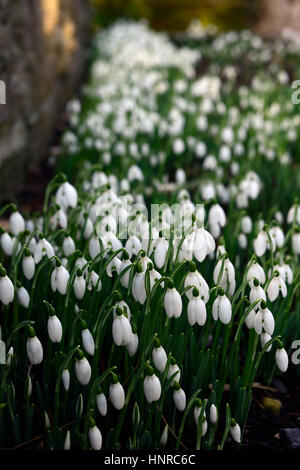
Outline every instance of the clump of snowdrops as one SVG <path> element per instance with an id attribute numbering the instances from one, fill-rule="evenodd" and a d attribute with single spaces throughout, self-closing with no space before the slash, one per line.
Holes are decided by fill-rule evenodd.
<path id="1" fill-rule="evenodd" d="M 196 65 L 201 59 L 201 46 L 176 48 L 165 36 L 150 31 L 142 24 L 120 23 L 101 34 L 96 42 L 95 59 L 84 102 L 70 102 L 71 128 L 64 136 L 63 145 L 68 154 L 63 163 L 65 174 L 73 176 L 79 168 L 74 186 L 61 172 L 57 174 L 47 188 L 43 212 L 33 218 L 24 218 L 15 206 L 9 204 L 0 211 L 9 218 L 9 230 L 1 229 L 0 276 L 1 330 L 7 353 L 5 363 L 1 365 L 0 414 L 0 447 L 35 446 L 30 440 L 41 434 L 45 449 L 157 449 L 166 447 L 176 449 L 222 449 L 227 439 L 240 444 L 251 402 L 252 386 L 257 376 L 269 383 L 275 374 L 287 372 L 291 343 L 299 332 L 299 308 L 296 303 L 299 284 L 300 224 L 297 177 L 289 166 L 293 156 L 297 119 L 288 105 L 271 110 L 265 103 L 265 93 L 271 93 L 271 84 L 260 82 L 234 92 L 234 68 L 227 71 L 228 81 L 223 82 L 215 75 L 196 77 Z M 287 194 L 287 174 L 295 180 L 287 198 L 278 198 L 278 191 Z M 222 36 L 214 42 L 216 50 L 226 48 L 229 40 Z M 269 168 L 276 177 L 274 188 L 270 186 Z M 269 139 L 272 132 L 280 134 L 281 141 Z"/>

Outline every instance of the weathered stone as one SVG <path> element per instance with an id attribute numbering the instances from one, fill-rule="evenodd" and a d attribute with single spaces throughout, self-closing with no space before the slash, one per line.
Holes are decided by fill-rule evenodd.
<path id="1" fill-rule="evenodd" d="M 284 429 L 280 429 L 280 437 L 283 442 L 284 446 L 290 449 L 300 449 L 300 429 L 298 428 L 288 428 Z"/>
<path id="2" fill-rule="evenodd" d="M 0 203 L 14 198 L 29 163 L 34 164 L 45 157 L 60 115 L 79 82 L 83 72 L 86 55 L 85 46 L 89 36 L 89 15 L 88 2 L 84 0 L 0 0 L 0 79 L 6 84 L 6 104 L 0 104 Z"/>

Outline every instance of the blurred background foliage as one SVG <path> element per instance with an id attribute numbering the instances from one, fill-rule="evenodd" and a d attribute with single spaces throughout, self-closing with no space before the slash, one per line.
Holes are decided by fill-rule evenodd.
<path id="1" fill-rule="evenodd" d="M 122 17 L 136 19 L 146 18 L 149 22 L 150 26 L 158 30 L 181 31 L 186 29 L 191 20 L 199 18 L 204 25 L 211 24 L 217 25 L 220 30 L 225 30 L 249 28 L 258 21 L 258 14 L 261 10 L 260 5 L 262 0 L 91 0 L 96 11 L 96 22 L 101 26 L 105 26 L 116 19 Z"/>

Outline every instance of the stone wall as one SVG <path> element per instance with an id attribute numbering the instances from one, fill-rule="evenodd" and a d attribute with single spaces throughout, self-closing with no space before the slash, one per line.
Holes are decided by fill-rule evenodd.
<path id="1" fill-rule="evenodd" d="M 78 85 L 83 72 L 86 58 L 86 44 L 89 38 L 90 23 L 89 0 L 0 0 L 0 80 L 6 84 L 6 105 L 0 104 L 0 203 L 14 198 L 24 178 L 29 164 L 38 162 L 45 157 L 54 134 L 58 118 Z"/>

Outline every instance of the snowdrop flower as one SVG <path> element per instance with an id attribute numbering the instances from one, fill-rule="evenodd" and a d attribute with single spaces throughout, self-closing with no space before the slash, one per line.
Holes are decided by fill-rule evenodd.
<path id="1" fill-rule="evenodd" d="M 131 342 L 132 336 L 132 329 L 128 318 L 124 315 L 123 310 L 119 307 L 117 307 L 116 312 L 116 317 L 113 322 L 112 329 L 112 334 L 114 342 L 118 346 L 125 346 Z"/>
<path id="2" fill-rule="evenodd" d="M 265 332 L 263 332 L 260 336 L 261 347 L 264 348 L 266 344 L 270 341 L 272 337 L 267 333 Z M 270 352 L 272 348 L 272 343 L 266 350 L 266 352 Z"/>
<path id="3" fill-rule="evenodd" d="M 28 291 L 19 283 L 17 283 L 17 295 L 18 303 L 26 309 L 29 307 L 30 299 L 30 297 Z"/>
<path id="4" fill-rule="evenodd" d="M 186 175 L 184 170 L 180 168 L 181 169 L 177 169 L 176 172 L 175 177 L 177 184 L 182 185 L 184 185 L 186 181 Z"/>
<path id="5" fill-rule="evenodd" d="M 212 425 L 213 423 L 213 425 L 217 423 L 218 417 L 218 411 L 216 406 L 214 405 L 216 404 L 212 404 L 210 408 L 210 421 Z"/>
<path id="6" fill-rule="evenodd" d="M 70 382 L 70 373 L 68 369 L 64 369 L 62 373 L 62 380 L 64 388 L 67 392 L 69 390 Z"/>
<path id="7" fill-rule="evenodd" d="M 250 329 L 254 328 L 254 322 L 255 316 L 256 314 L 255 309 L 252 309 L 247 316 L 245 320 L 246 326 L 247 324 L 248 329 Z"/>
<path id="8" fill-rule="evenodd" d="M 71 446 L 71 442 L 70 431 L 68 430 L 66 434 L 65 440 L 64 443 L 64 450 L 70 450 Z"/>
<path id="9" fill-rule="evenodd" d="M 231 296 L 234 294 L 236 284 L 235 277 L 235 270 L 233 265 L 229 259 L 227 254 L 225 253 L 219 260 L 216 265 L 214 271 L 213 275 L 214 283 L 222 288 L 224 292 L 228 292 L 228 295 Z"/>
<path id="10" fill-rule="evenodd" d="M 152 358 L 155 366 L 160 372 L 164 372 L 165 369 L 167 364 L 167 355 L 158 338 L 155 338 L 154 343 L 154 347 L 152 353 Z"/>
<path id="11" fill-rule="evenodd" d="M 83 320 L 81 320 L 81 335 L 83 347 L 86 352 L 90 355 L 92 356 L 94 355 L 95 345 L 93 337 L 91 333 L 87 327 L 87 323 Z"/>
<path id="12" fill-rule="evenodd" d="M 205 303 L 203 301 L 200 297 L 198 289 L 194 288 L 193 291 L 193 296 L 189 301 L 187 309 L 188 321 L 191 326 L 193 326 L 197 323 L 199 326 L 203 326 L 206 322 L 207 315 Z"/>
<path id="13" fill-rule="evenodd" d="M 290 224 L 291 224 L 295 221 L 299 226 L 300 224 L 300 207 L 298 203 L 298 201 L 296 201 L 296 203 L 292 206 L 288 212 L 287 218 L 287 222 Z"/>
<path id="14" fill-rule="evenodd" d="M 75 369 L 75 373 L 76 377 L 80 384 L 85 385 L 89 383 L 91 376 L 91 367 L 88 361 L 85 357 L 83 352 L 80 350 L 78 350 L 76 356 Z"/>
<path id="15" fill-rule="evenodd" d="M 129 256 L 131 259 L 133 255 L 136 255 L 136 257 L 142 248 L 142 245 L 140 241 L 137 237 L 138 236 L 131 236 L 127 241 L 125 245 L 125 249 L 129 255 Z"/>
<path id="16" fill-rule="evenodd" d="M 186 406 L 186 395 L 184 391 L 181 387 L 179 383 L 180 382 L 175 381 L 173 385 L 174 389 L 173 394 L 173 398 L 176 408 L 180 411 L 184 411 L 184 410 Z"/>
<path id="17" fill-rule="evenodd" d="M 76 299 L 80 300 L 83 299 L 84 296 L 86 291 L 86 282 L 83 276 L 82 275 L 82 271 L 79 269 L 78 268 L 76 276 L 74 280 L 74 292 Z"/>
<path id="18" fill-rule="evenodd" d="M 40 341 L 37 337 L 35 333 L 35 331 L 32 327 L 28 327 L 28 337 L 26 346 L 28 358 L 30 362 L 32 365 L 36 365 L 41 363 L 43 359 L 43 349 Z"/>
<path id="19" fill-rule="evenodd" d="M 170 362 L 168 370 L 167 377 L 168 381 L 173 375 L 173 384 L 176 379 L 176 381 L 180 381 L 181 375 L 180 370 L 174 358 L 172 358 Z"/>
<path id="20" fill-rule="evenodd" d="M 277 366 L 281 372 L 286 372 L 286 371 L 288 367 L 288 356 L 286 350 L 284 349 L 282 344 L 280 344 L 280 345 L 276 351 L 275 356 Z"/>
<path id="21" fill-rule="evenodd" d="M 242 233 L 238 235 L 238 241 L 239 245 L 242 249 L 246 249 L 248 244 L 248 242 L 247 238 L 245 234 Z"/>
<path id="22" fill-rule="evenodd" d="M 137 328 L 135 324 L 134 323 L 131 327 L 132 329 L 132 333 L 131 338 L 129 342 L 126 346 L 129 356 L 132 357 L 136 354 L 138 347 L 139 343 L 139 339 L 137 333 Z"/>
<path id="23" fill-rule="evenodd" d="M 35 272 L 35 263 L 33 258 L 28 248 L 25 248 L 24 252 L 24 256 L 22 262 L 22 267 L 24 275 L 27 280 L 31 280 L 34 276 Z"/>
<path id="24" fill-rule="evenodd" d="M 226 325 L 231 321 L 232 313 L 232 308 L 231 304 L 229 300 L 224 293 L 223 289 L 221 289 L 220 288 L 218 297 L 215 300 L 213 304 L 212 311 L 214 320 L 216 321 L 220 319 L 222 323 Z"/>
<path id="25" fill-rule="evenodd" d="M 8 256 L 12 256 L 13 252 L 14 244 L 14 238 L 11 237 L 5 230 L 0 227 L 0 231 L 1 235 L 0 240 L 2 249 L 4 253 Z"/>
<path id="26" fill-rule="evenodd" d="M 14 352 L 13 346 L 12 348 L 11 346 L 7 354 L 6 363 L 6 364 L 8 368 L 11 364 Z"/>
<path id="27" fill-rule="evenodd" d="M 224 211 L 222 207 L 218 204 L 214 204 L 210 209 L 208 215 L 208 222 L 210 226 L 214 226 L 216 225 L 222 227 L 226 226 L 226 216 Z"/>
<path id="28" fill-rule="evenodd" d="M 98 237 L 95 235 L 96 236 L 92 237 L 89 243 L 89 253 L 92 259 L 95 259 L 96 257 L 100 252 L 100 243 Z"/>
<path id="29" fill-rule="evenodd" d="M 56 193 L 55 199 L 57 204 L 63 208 L 68 209 L 69 207 L 74 208 L 77 206 L 78 198 L 78 196 L 76 188 L 69 183 L 68 182 L 64 182 L 58 189 Z"/>
<path id="30" fill-rule="evenodd" d="M 35 247 L 34 254 L 34 260 L 37 265 L 41 260 L 44 255 L 47 255 L 48 258 L 51 258 L 55 255 L 54 250 L 52 246 L 46 239 L 43 235 L 44 234 L 40 234 L 39 239 Z"/>
<path id="31" fill-rule="evenodd" d="M 126 268 L 132 265 L 132 264 L 129 258 L 129 254 L 126 252 L 124 253 L 123 254 L 123 260 L 119 268 L 119 274 L 126 270 L 126 271 L 122 276 L 120 280 L 121 284 L 124 288 L 128 288 L 129 285 L 130 273 L 131 270 Z"/>
<path id="32" fill-rule="evenodd" d="M 64 239 L 63 244 L 63 251 L 66 257 L 68 257 L 75 252 L 76 247 L 75 246 L 74 240 L 69 236 L 68 236 Z"/>
<path id="33" fill-rule="evenodd" d="M 296 255 L 300 255 L 300 232 L 295 232 L 292 236 L 292 247 L 293 251 Z"/>
<path id="34" fill-rule="evenodd" d="M 135 300 L 139 302 L 142 306 L 144 304 L 146 299 L 145 280 L 145 272 L 142 271 L 142 267 L 140 263 L 135 267 L 137 271 L 133 279 L 132 286 L 132 294 Z"/>
<path id="35" fill-rule="evenodd" d="M 90 292 L 93 288 L 97 288 L 97 292 L 100 292 L 102 287 L 102 283 L 100 279 L 99 280 L 99 275 L 93 270 L 89 273 L 88 278 L 88 283 L 87 287 Z"/>
<path id="36" fill-rule="evenodd" d="M 125 395 L 124 390 L 118 379 L 117 375 L 116 374 L 112 374 L 112 382 L 109 388 L 109 392 L 110 400 L 112 404 L 117 410 L 121 410 L 124 406 L 125 402 Z"/>
<path id="37" fill-rule="evenodd" d="M 5 305 L 7 305 L 13 301 L 14 297 L 14 288 L 13 284 L 7 275 L 5 270 L 0 263 L 0 301 Z"/>
<path id="38" fill-rule="evenodd" d="M 274 266 L 274 270 L 276 270 L 279 272 L 280 276 L 286 284 L 287 284 L 291 285 L 293 281 L 293 271 L 288 262 L 285 262 L 285 263 L 280 266 L 281 265 L 276 265 Z"/>
<path id="39" fill-rule="evenodd" d="M 91 418 L 89 418 L 89 432 L 88 432 L 90 444 L 93 450 L 100 450 L 102 447 L 102 437 L 101 433 L 99 429 L 96 425 L 94 420 Z"/>
<path id="40" fill-rule="evenodd" d="M 191 262 L 189 264 L 189 272 L 185 278 L 184 287 L 192 286 L 197 288 L 199 292 L 200 297 L 202 298 L 206 304 L 209 298 L 209 289 L 208 285 L 202 275 L 196 270 L 196 266 L 195 263 Z M 189 301 L 192 297 L 192 291 L 190 288 L 186 293 L 186 294 L 189 299 Z"/>
<path id="41" fill-rule="evenodd" d="M 274 239 L 276 246 L 280 248 L 283 247 L 285 241 L 285 237 L 282 229 L 277 225 L 273 227 L 272 227 L 269 232 L 273 239 Z"/>
<path id="42" fill-rule="evenodd" d="M 60 263 L 57 262 L 57 264 L 51 276 L 51 287 L 54 293 L 57 289 L 60 294 L 65 295 L 67 291 L 67 288 L 70 275 L 66 268 Z"/>
<path id="43" fill-rule="evenodd" d="M 182 310 L 182 299 L 179 293 L 175 288 L 173 282 L 169 281 L 169 286 L 166 292 L 164 299 L 164 307 L 168 318 L 178 318 L 181 316 Z"/>
<path id="44" fill-rule="evenodd" d="M 253 285 L 251 288 L 249 296 L 250 302 L 251 304 L 254 303 L 259 300 L 263 300 L 266 301 L 266 295 L 264 290 L 259 284 L 259 282 L 257 278 L 256 277 L 253 281 Z"/>
<path id="45" fill-rule="evenodd" d="M 252 289 L 254 280 L 253 278 L 255 278 L 260 282 L 258 283 L 262 285 L 264 284 L 266 280 L 266 276 L 264 271 L 260 264 L 255 261 L 251 265 L 247 271 L 246 279 L 249 280 L 249 285 Z"/>
<path id="46" fill-rule="evenodd" d="M 160 445 L 164 447 L 167 443 L 168 437 L 168 425 L 165 425 L 165 426 L 160 439 Z"/>
<path id="47" fill-rule="evenodd" d="M 168 251 L 169 245 L 168 241 L 161 237 L 156 241 L 155 246 L 154 257 L 154 261 L 156 265 L 159 269 L 163 268 L 164 265 L 166 260 L 166 256 Z"/>
<path id="48" fill-rule="evenodd" d="M 260 231 L 257 237 L 253 242 L 254 250 L 257 256 L 260 257 L 264 255 L 267 249 L 271 249 L 274 253 L 276 246 L 275 241 L 270 232 L 268 234 L 265 227 L 265 229 L 261 231 Z"/>
<path id="49" fill-rule="evenodd" d="M 204 261 L 205 257 L 214 252 L 215 248 L 215 241 L 211 234 L 202 227 L 203 228 L 197 228 L 194 234 L 193 241 L 193 253 L 196 259 L 200 262 Z"/>
<path id="50" fill-rule="evenodd" d="M 101 391 L 103 390 L 99 389 L 96 399 L 97 407 L 99 412 L 102 416 L 106 416 L 107 412 L 107 400 L 105 394 Z"/>
<path id="51" fill-rule="evenodd" d="M 10 231 L 16 236 L 25 231 L 25 222 L 23 216 L 18 212 L 16 208 L 14 208 L 14 210 L 10 216 L 9 221 L 10 227 Z"/>
<path id="52" fill-rule="evenodd" d="M 257 313 L 256 314 L 254 321 L 254 328 L 257 334 L 259 335 L 261 334 L 263 330 L 270 335 L 272 335 L 274 331 L 275 325 L 274 317 L 273 316 L 270 310 L 268 309 L 265 301 L 261 301 L 259 309 Z"/>
<path id="53" fill-rule="evenodd" d="M 279 295 L 280 291 L 283 297 L 285 298 L 287 294 L 287 289 L 286 285 L 284 281 L 280 276 L 278 271 L 274 271 L 274 276 L 271 280 L 267 289 L 267 294 L 271 302 L 275 301 Z"/>
<path id="54" fill-rule="evenodd" d="M 153 368 L 148 365 L 147 364 L 146 370 L 146 374 L 147 374 L 144 380 L 144 392 L 146 399 L 148 403 L 151 403 L 160 399 L 161 393 L 161 386 L 160 382 L 158 378 L 154 373 Z"/>
<path id="55" fill-rule="evenodd" d="M 233 419 L 231 421 L 230 434 L 234 441 L 238 443 L 242 442 L 241 441 L 241 431 L 240 427 L 237 422 Z"/>
<path id="56" fill-rule="evenodd" d="M 241 228 L 244 234 L 250 234 L 252 232 L 252 228 L 253 226 L 252 221 L 250 217 L 246 215 L 247 216 L 243 216 L 241 220 Z"/>
<path id="57" fill-rule="evenodd" d="M 140 182 L 144 180 L 144 176 L 141 169 L 136 165 L 132 165 L 129 169 L 127 174 L 127 178 L 129 182 L 138 181 Z"/>

